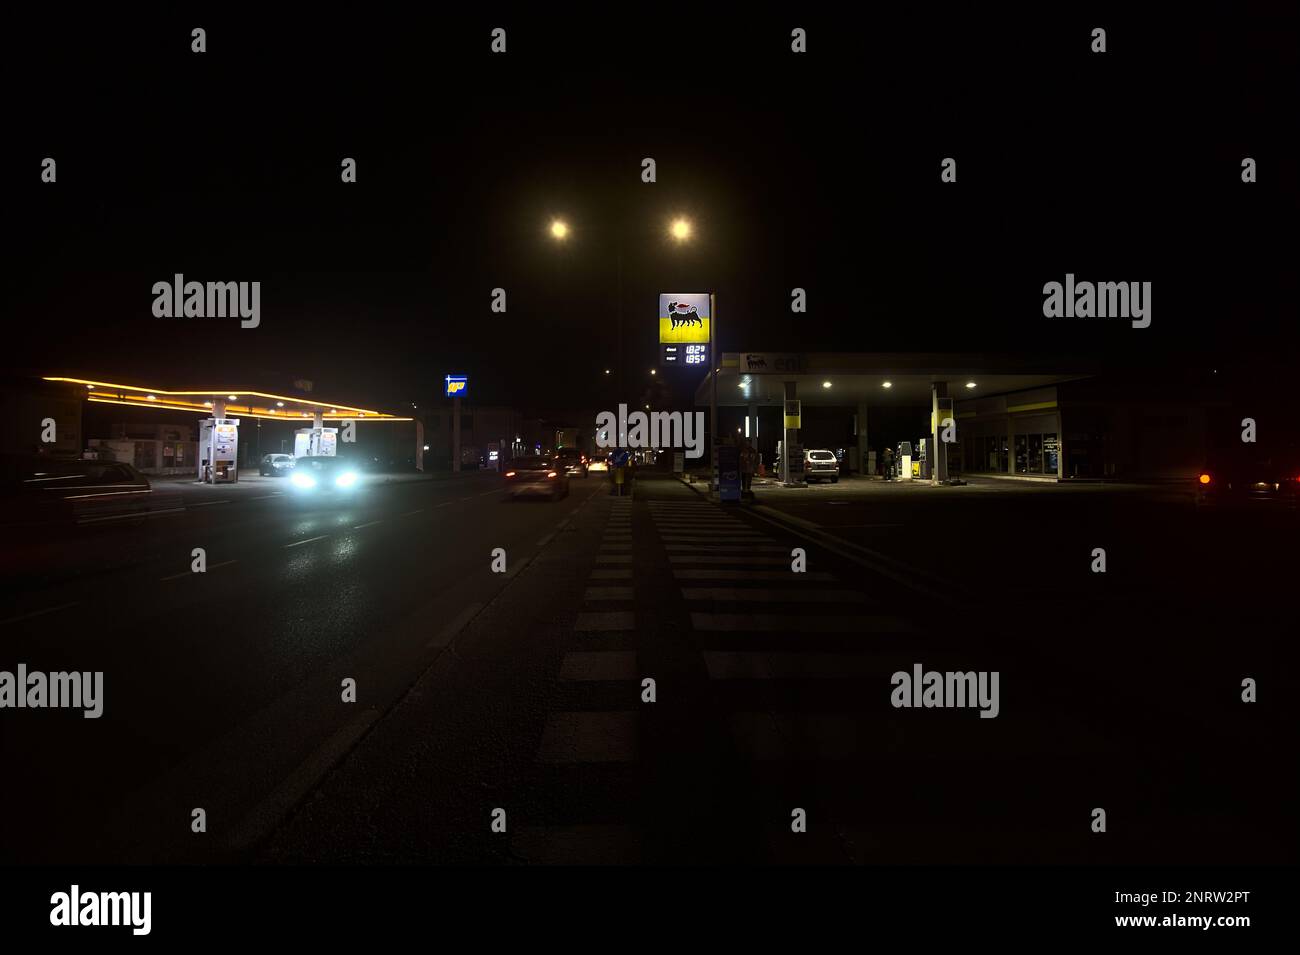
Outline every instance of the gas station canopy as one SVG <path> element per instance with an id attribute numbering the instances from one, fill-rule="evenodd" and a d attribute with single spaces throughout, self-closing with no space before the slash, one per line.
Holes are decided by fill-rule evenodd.
<path id="1" fill-rule="evenodd" d="M 724 352 L 718 376 L 717 399 L 719 406 L 780 405 L 787 396 L 784 383 L 795 382 L 797 395 L 804 406 L 930 405 L 932 385 L 946 382 L 949 395 L 959 399 L 1021 391 L 1088 376 L 1084 373 L 1045 370 L 1043 362 L 1008 356 L 941 354 Z M 707 375 L 696 391 L 696 406 L 710 404 L 710 382 Z"/>
<path id="2" fill-rule="evenodd" d="M 322 420 L 345 420 L 410 421 L 414 419 L 338 403 L 327 403 L 315 398 L 292 397 L 245 389 L 205 389 L 176 391 L 77 378 L 45 376 L 43 380 L 84 386 L 89 402 L 183 411 L 211 415 L 219 408 L 221 415 L 288 421 L 305 419 L 312 422 L 318 413 Z"/>

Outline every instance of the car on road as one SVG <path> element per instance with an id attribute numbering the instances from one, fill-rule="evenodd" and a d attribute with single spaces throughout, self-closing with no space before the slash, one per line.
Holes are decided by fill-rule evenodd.
<path id="1" fill-rule="evenodd" d="M 5 468 L 6 477 L 0 490 L 0 524 L 11 525 L 104 519 L 149 511 L 157 505 L 149 479 L 131 464 L 123 462 L 68 459 L 46 459 L 36 456 Z"/>
<path id="2" fill-rule="evenodd" d="M 568 476 L 562 468 L 558 467 L 553 459 L 547 456 L 534 455 L 516 458 L 509 463 L 504 474 L 508 498 L 513 499 L 532 496 L 547 497 L 554 501 L 569 494 Z"/>
<path id="3" fill-rule="evenodd" d="M 354 494 L 361 485 L 360 468 L 349 458 L 337 456 L 306 456 L 297 459 L 288 480 L 296 497 L 310 499 L 326 496 L 344 496 Z"/>
<path id="4" fill-rule="evenodd" d="M 805 450 L 804 459 L 804 475 L 805 481 L 810 482 L 814 480 L 828 480 L 834 483 L 838 483 L 840 467 L 838 460 L 832 451 L 823 449 Z"/>
<path id="5" fill-rule="evenodd" d="M 263 476 L 286 476 L 291 473 L 297 461 L 293 455 L 281 453 L 268 453 L 262 457 L 259 463 L 259 474 Z"/>
<path id="6" fill-rule="evenodd" d="M 1300 455 L 1295 448 L 1281 448 L 1270 451 L 1237 450 L 1220 456 L 1198 473 L 1195 488 L 1195 503 L 1199 509 L 1224 508 L 1278 509 L 1295 510 L 1300 499 Z"/>
<path id="7" fill-rule="evenodd" d="M 568 475 L 579 476 L 585 479 L 588 475 L 588 461 L 586 455 L 576 450 L 565 450 L 556 453 L 554 457 L 555 464 Z"/>

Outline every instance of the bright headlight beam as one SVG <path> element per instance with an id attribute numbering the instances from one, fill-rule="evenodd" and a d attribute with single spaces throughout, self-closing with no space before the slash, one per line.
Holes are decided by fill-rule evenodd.
<path id="1" fill-rule="evenodd" d="M 312 476 L 303 472 L 296 472 L 291 477 L 291 482 L 297 487 L 303 489 L 309 489 L 315 486 L 316 482 Z"/>
<path id="2" fill-rule="evenodd" d="M 358 477 L 355 471 L 345 471 L 336 478 L 336 485 L 340 487 L 348 487 L 353 486 L 356 482 Z"/>

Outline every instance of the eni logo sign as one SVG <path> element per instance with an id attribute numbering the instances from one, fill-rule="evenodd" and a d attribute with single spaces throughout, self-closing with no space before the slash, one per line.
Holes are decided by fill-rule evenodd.
<path id="1" fill-rule="evenodd" d="M 461 397 L 465 395 L 467 391 L 467 376 L 446 375 L 445 380 L 445 395 L 448 397 Z"/>
<path id="2" fill-rule="evenodd" d="M 664 293 L 659 296 L 659 343 L 664 344 L 705 344 L 710 342 L 710 295 L 706 293 Z"/>

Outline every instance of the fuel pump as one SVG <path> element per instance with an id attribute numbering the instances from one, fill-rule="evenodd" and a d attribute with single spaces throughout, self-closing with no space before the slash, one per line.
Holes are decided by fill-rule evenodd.
<path id="1" fill-rule="evenodd" d="M 913 450 L 911 441 L 901 441 L 897 446 L 895 455 L 897 470 L 896 479 L 907 481 L 912 480 L 912 456 Z"/>
<path id="2" fill-rule="evenodd" d="M 303 428 L 295 431 L 294 458 L 322 456 L 335 456 L 337 452 L 337 428 L 325 428 Z"/>
<path id="3" fill-rule="evenodd" d="M 199 479 L 206 483 L 236 483 L 238 478 L 238 431 L 239 419 L 219 418 L 200 419 L 199 464 Z"/>

